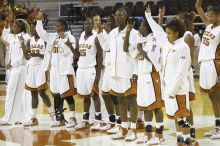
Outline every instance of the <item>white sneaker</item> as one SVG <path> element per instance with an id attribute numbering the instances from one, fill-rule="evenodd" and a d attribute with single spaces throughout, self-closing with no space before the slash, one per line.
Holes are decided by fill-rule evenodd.
<path id="1" fill-rule="evenodd" d="M 39 125 L 38 120 L 35 118 L 33 118 L 23 124 L 24 127 L 32 126 L 36 126 Z"/>
<path id="2" fill-rule="evenodd" d="M 111 134 L 115 134 L 120 131 L 120 127 L 117 125 L 115 125 L 115 126 L 108 130 L 107 129 L 107 133 Z"/>
<path id="3" fill-rule="evenodd" d="M 95 122 L 91 127 L 90 129 L 92 130 L 96 130 L 96 131 L 100 130 L 101 126 L 101 123 L 99 122 Z"/>
<path id="4" fill-rule="evenodd" d="M 155 145 L 159 145 L 165 142 L 165 139 L 163 138 L 160 139 L 159 137 L 155 137 L 153 138 L 147 142 L 147 144 L 148 146 Z"/>
<path id="5" fill-rule="evenodd" d="M 215 132 L 217 133 L 215 133 L 210 137 L 212 140 L 216 139 L 220 139 L 220 129 L 219 129 Z"/>
<path id="6" fill-rule="evenodd" d="M 113 141 L 114 140 L 117 140 L 124 139 L 125 135 L 124 137 L 123 132 L 122 130 L 119 130 L 116 134 L 112 136 Z"/>
<path id="7" fill-rule="evenodd" d="M 215 135 L 219 133 L 219 128 L 215 128 L 215 129 L 208 131 L 210 132 L 206 132 L 205 131 L 204 136 L 210 136 Z"/>
<path id="8" fill-rule="evenodd" d="M 64 121 L 60 122 L 62 121 L 53 120 L 55 121 L 51 121 L 50 126 L 51 127 L 56 127 L 65 126 L 65 122 Z"/>
<path id="9" fill-rule="evenodd" d="M 147 143 L 148 139 L 148 135 L 147 137 L 145 134 L 143 135 L 136 140 L 136 143 L 139 144 L 143 143 Z"/>
<path id="10" fill-rule="evenodd" d="M 108 123 L 107 124 L 101 127 L 100 128 L 101 131 L 106 131 L 111 129 L 112 127 L 112 125 Z"/>
<path id="11" fill-rule="evenodd" d="M 136 140 L 137 138 L 135 133 L 134 130 L 129 130 L 126 136 L 125 137 L 126 142 L 128 142 Z"/>
<path id="12" fill-rule="evenodd" d="M 90 127 L 90 125 L 88 121 L 84 121 L 80 123 L 75 126 L 76 131 L 77 130 L 86 129 Z"/>
<path id="13" fill-rule="evenodd" d="M 76 118 L 75 117 L 71 117 L 70 120 L 66 125 L 67 128 L 72 128 L 76 126 L 77 125 Z"/>

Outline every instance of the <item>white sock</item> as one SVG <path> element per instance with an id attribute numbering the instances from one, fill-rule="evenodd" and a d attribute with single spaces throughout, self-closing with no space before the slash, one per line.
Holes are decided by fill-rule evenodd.
<path id="1" fill-rule="evenodd" d="M 127 112 L 127 117 L 130 118 L 130 111 Z"/>
<path id="2" fill-rule="evenodd" d="M 176 132 L 176 136 L 183 136 L 183 133 L 181 132 Z"/>
<path id="3" fill-rule="evenodd" d="M 136 129 L 136 123 L 131 123 L 130 129 L 131 128 L 132 129 Z"/>
<path id="4" fill-rule="evenodd" d="M 127 130 L 128 126 L 128 123 L 126 122 L 121 122 L 121 126 L 122 128 L 126 128 Z"/>
<path id="5" fill-rule="evenodd" d="M 188 138 L 190 138 L 190 134 L 185 134 L 187 135 L 183 135 L 184 141 Z"/>
<path id="6" fill-rule="evenodd" d="M 53 113 L 54 111 L 54 110 L 53 106 L 52 106 L 48 107 L 48 109 L 49 113 Z"/>
<path id="7" fill-rule="evenodd" d="M 37 116 L 37 108 L 33 108 L 32 111 L 32 118 L 36 118 Z"/>
<path id="8" fill-rule="evenodd" d="M 148 125 L 152 125 L 152 121 L 145 121 L 144 124 L 145 122 L 145 127 Z"/>
<path id="9" fill-rule="evenodd" d="M 69 114 L 70 112 L 70 117 L 75 117 L 75 111 L 70 111 Z"/>
<path id="10" fill-rule="evenodd" d="M 159 129 L 162 125 L 163 127 L 163 122 L 159 123 L 156 123 L 156 128 Z"/>

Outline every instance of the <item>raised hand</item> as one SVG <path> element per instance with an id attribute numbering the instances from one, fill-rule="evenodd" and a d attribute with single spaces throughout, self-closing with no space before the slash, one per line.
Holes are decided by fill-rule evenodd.
<path id="1" fill-rule="evenodd" d="M 148 5 L 145 10 L 145 13 L 150 13 L 151 15 L 151 9 L 149 5 Z"/>
<path id="2" fill-rule="evenodd" d="M 132 24 L 128 22 L 127 25 L 126 32 L 130 32 L 133 28 L 135 24 L 135 20 Z"/>
<path id="3" fill-rule="evenodd" d="M 69 39 L 69 37 L 67 41 L 65 44 L 70 48 L 71 48 L 72 44 Z"/>
<path id="4" fill-rule="evenodd" d="M 38 13 L 37 18 L 39 20 L 43 20 L 44 18 L 44 13 L 41 9 Z"/>
<path id="5" fill-rule="evenodd" d="M 159 10 L 159 15 L 164 16 L 165 14 L 165 7 L 163 6 L 164 7 L 160 7 Z"/>
<path id="6" fill-rule="evenodd" d="M 22 34 L 19 38 L 19 40 L 22 46 L 24 43 L 24 38 Z"/>

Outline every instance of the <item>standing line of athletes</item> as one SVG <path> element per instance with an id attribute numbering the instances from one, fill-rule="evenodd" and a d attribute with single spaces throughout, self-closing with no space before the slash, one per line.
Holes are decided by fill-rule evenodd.
<path id="1" fill-rule="evenodd" d="M 139 32 L 133 28 L 134 24 L 128 23 L 129 19 L 129 14 L 126 8 L 119 8 L 114 15 L 110 15 L 102 28 L 101 23 L 101 18 L 96 15 L 92 19 L 86 18 L 84 22 L 84 31 L 81 35 L 79 41 L 79 48 L 77 52 L 75 39 L 68 30 L 68 24 L 62 19 L 58 20 L 56 26 L 56 33 L 47 33 L 43 28 L 42 22 L 43 16 L 42 10 L 39 12 L 36 24 L 31 24 L 31 38 L 27 34 L 25 21 L 16 19 L 10 31 L 8 26 L 4 29 L 2 37 L 4 41 L 8 43 L 10 61 L 7 66 L 10 71 L 6 99 L 6 114 L 1 120 L 1 124 L 13 124 L 17 122 L 24 123 L 24 126 L 33 126 L 38 125 L 37 115 L 38 97 L 38 92 L 41 96 L 44 103 L 47 107 L 52 119 L 51 124 L 52 127 L 65 125 L 65 120 L 63 112 L 63 104 L 65 99 L 68 104 L 71 117 L 68 121 L 67 128 L 73 127 L 77 130 L 88 128 L 95 130 L 99 130 L 106 131 L 113 134 L 112 139 L 116 140 L 121 139 L 128 141 L 132 141 L 136 140 L 137 143 L 146 143 L 150 145 L 160 144 L 165 142 L 163 135 L 164 126 L 163 123 L 163 112 L 161 108 L 165 105 L 166 113 L 170 119 L 174 119 L 176 123 L 177 141 L 178 146 L 183 146 L 199 145 L 195 138 L 195 131 L 192 111 L 190 107 L 190 100 L 195 100 L 195 92 L 192 67 L 191 62 L 195 41 L 192 33 L 193 29 L 193 21 L 188 21 L 184 15 L 179 15 L 179 17 L 172 20 L 166 25 L 165 30 L 161 27 L 165 8 L 161 8 L 159 14 L 159 23 L 157 24 L 151 16 L 149 7 L 147 7 L 145 13 L 146 18 L 142 21 Z M 196 8 L 201 18 L 207 27 L 203 37 L 199 55 L 199 62 L 201 62 L 200 75 L 200 86 L 202 90 L 208 93 L 212 103 L 216 121 L 216 128 L 204 134 L 205 136 L 209 136 L 213 139 L 220 137 L 220 104 L 219 75 L 220 70 L 219 61 L 220 26 L 219 22 L 220 14 L 220 8 L 216 7 L 212 7 L 209 11 L 207 17 L 201 7 L 202 0 L 197 0 L 196 4 Z M 24 83 L 26 89 L 31 91 L 32 99 L 32 115 L 30 120 L 26 121 L 19 116 L 24 112 L 22 104 L 26 102 L 18 99 L 23 91 Z M 75 109 L 74 94 L 83 99 L 84 110 L 83 117 L 82 123 L 77 123 L 75 116 Z M 142 116 L 138 114 L 138 110 L 143 111 L 145 132 L 143 136 L 137 138 L 135 129 L 139 126 L 136 120 Z M 51 93 L 54 98 L 54 108 L 52 108 L 51 103 L 48 96 L 45 92 L 47 88 L 47 74 L 48 70 L 50 74 L 50 89 Z M 109 122 L 102 124 L 103 110 L 103 105 L 100 97 L 100 90 L 102 91 L 102 95 L 109 118 Z M 78 67 L 76 76 L 72 65 L 74 58 L 78 58 Z M 91 125 L 89 121 L 91 114 L 95 115 L 95 122 Z M 153 114 L 156 120 L 155 129 L 153 131 Z M 94 104 L 94 109 L 90 109 L 92 97 Z M 29 60 L 25 68 L 24 59 Z M 90 112 L 95 109 L 95 113 Z M 24 81 L 26 74 L 26 83 Z"/>

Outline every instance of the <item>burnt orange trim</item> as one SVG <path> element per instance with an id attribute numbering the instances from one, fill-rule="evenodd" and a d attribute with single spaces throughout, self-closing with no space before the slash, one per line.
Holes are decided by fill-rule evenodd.
<path id="1" fill-rule="evenodd" d="M 212 93 L 219 89 L 220 85 L 220 83 L 215 83 L 217 84 L 210 89 L 204 89 L 201 87 L 200 86 L 200 91 L 203 92 L 208 93 Z"/>
<path id="2" fill-rule="evenodd" d="M 107 96 L 112 95 L 108 92 L 106 92 L 102 91 L 102 96 Z"/>
<path id="3" fill-rule="evenodd" d="M 72 96 L 77 94 L 76 88 L 74 88 L 74 82 L 73 75 L 67 75 L 68 80 L 70 89 L 65 92 L 66 93 L 61 94 L 61 98 L 66 98 L 64 97 Z"/>
<path id="4" fill-rule="evenodd" d="M 38 88 L 33 88 L 29 87 L 25 82 L 25 89 L 29 91 L 38 91 Z"/>
<path id="5" fill-rule="evenodd" d="M 189 92 L 189 100 L 192 101 L 196 99 L 195 93 Z"/>
<path id="6" fill-rule="evenodd" d="M 174 117 L 175 119 L 183 117 L 187 117 L 190 116 L 190 112 L 186 107 L 186 96 L 184 95 L 177 95 L 176 98 L 179 109 L 177 111 L 174 115 Z"/>

